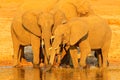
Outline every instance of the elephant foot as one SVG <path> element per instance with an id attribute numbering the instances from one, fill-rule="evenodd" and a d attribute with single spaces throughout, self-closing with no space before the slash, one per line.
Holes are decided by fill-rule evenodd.
<path id="1" fill-rule="evenodd" d="M 87 66 L 81 66 L 78 68 L 83 69 L 89 69 L 90 67 L 90 65 L 85 65 Z"/>
<path id="2" fill-rule="evenodd" d="M 33 64 L 33 68 L 39 68 L 39 64 Z"/>
<path id="3" fill-rule="evenodd" d="M 59 63 L 54 64 L 52 67 L 55 68 L 59 68 L 59 66 L 60 68 Z"/>
<path id="4" fill-rule="evenodd" d="M 21 64 L 16 64 L 18 65 L 13 65 L 13 67 L 18 68 L 20 68 L 24 66 Z"/>
<path id="5" fill-rule="evenodd" d="M 66 64 L 62 64 L 61 67 L 64 68 L 70 68 L 71 66 Z"/>
<path id="6" fill-rule="evenodd" d="M 39 67 L 40 65 L 40 68 L 45 67 L 45 64 L 44 63 L 40 63 Z"/>
<path id="7" fill-rule="evenodd" d="M 40 67 L 40 69 L 44 72 L 51 71 L 52 67 L 52 65 L 50 64 L 46 65 L 42 66 L 44 67 Z"/>

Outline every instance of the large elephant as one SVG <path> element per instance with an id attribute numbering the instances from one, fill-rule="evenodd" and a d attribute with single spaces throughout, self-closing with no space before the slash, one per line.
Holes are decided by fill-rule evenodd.
<path id="1" fill-rule="evenodd" d="M 78 67 L 77 53 L 76 49 L 73 48 L 76 48 L 72 46 L 79 46 L 81 54 L 80 65 L 83 67 L 87 66 L 86 65 L 86 58 L 89 52 L 90 54 L 91 50 L 98 50 L 100 49 L 102 53 L 102 67 L 107 67 L 107 58 L 110 45 L 111 41 L 111 30 L 106 21 L 103 19 L 97 16 L 93 15 L 93 16 L 86 17 L 82 17 L 70 20 L 69 22 L 68 20 L 68 23 L 60 25 L 56 28 L 55 32 L 55 36 L 51 51 L 50 64 L 54 65 L 53 64 L 54 58 L 56 53 L 59 53 L 59 48 L 60 50 L 59 46 L 61 43 L 66 44 L 66 48 L 70 48 L 70 52 L 72 59 L 74 67 Z M 84 25 L 85 24 L 87 25 Z"/>
<path id="2" fill-rule="evenodd" d="M 21 58 L 24 53 L 23 54 L 24 50 L 24 46 L 31 45 L 33 50 L 33 62 L 34 66 L 38 65 L 39 63 L 39 57 L 40 47 L 41 41 L 40 43 L 41 39 L 41 33 L 40 29 L 37 24 L 33 25 L 35 26 L 34 27 L 33 29 L 37 31 L 33 32 L 28 29 L 19 22 L 19 21 L 16 20 L 12 22 L 11 28 L 11 32 L 13 43 L 14 55 L 13 53 L 14 57 L 13 58 L 14 62 L 13 66 L 17 67 L 22 65 L 20 65 Z M 34 17 L 30 17 L 34 19 L 32 20 L 36 20 L 34 21 L 37 23 L 37 21 Z M 37 33 L 39 34 L 36 34 Z"/>
<path id="3" fill-rule="evenodd" d="M 32 12 L 27 12 L 23 14 L 22 18 L 22 22 L 23 26 L 27 27 L 25 28 L 31 31 L 32 33 L 33 31 L 35 35 L 39 35 L 40 33 L 39 31 L 41 31 L 41 37 L 42 41 L 44 41 L 44 46 L 45 50 L 44 51 L 44 55 L 45 53 L 47 58 L 45 58 L 46 60 L 45 59 L 46 65 L 48 61 L 47 60 L 49 56 L 49 49 L 51 46 L 51 38 L 53 34 L 55 29 L 56 29 L 56 26 L 53 26 L 57 24 L 57 25 L 65 23 L 67 21 L 64 15 L 64 13 L 59 10 L 58 9 L 55 13 L 47 12 L 42 12 L 39 14 L 35 14 Z M 40 15 L 43 14 L 45 15 Z M 45 13 L 47 14 L 44 14 Z"/>
<path id="4" fill-rule="evenodd" d="M 43 37 L 46 38 L 44 35 L 46 34 L 47 35 L 51 34 L 51 32 L 50 31 L 46 31 L 49 30 L 50 29 L 51 30 L 52 25 L 53 27 L 54 22 L 54 18 L 53 18 L 54 16 L 52 14 L 48 13 L 40 13 L 39 16 L 39 20 L 38 20 L 36 15 L 35 14 L 31 12 L 32 13 L 26 13 L 23 15 L 24 16 L 22 17 L 26 19 L 23 19 L 23 23 L 22 25 L 19 21 L 14 20 L 16 21 L 13 21 L 11 28 L 11 33 L 13 42 L 14 54 L 14 66 L 19 66 L 21 58 L 21 57 L 23 54 L 24 50 L 24 46 L 31 45 L 33 50 L 33 62 L 34 66 L 37 66 L 39 63 L 40 62 L 39 57 L 40 53 L 39 55 L 41 44 L 41 42 Z M 44 32 L 44 28 L 48 29 L 45 31 Z M 39 22 L 39 26 L 38 24 Z M 42 34 L 43 32 L 44 34 Z M 48 41 L 49 43 L 49 40 Z"/>

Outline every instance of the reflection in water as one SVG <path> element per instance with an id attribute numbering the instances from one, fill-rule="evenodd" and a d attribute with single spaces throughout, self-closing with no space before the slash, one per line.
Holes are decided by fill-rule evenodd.
<path id="1" fill-rule="evenodd" d="M 99 78 L 101 80 L 111 80 L 110 77 L 108 70 L 104 69 L 102 70 L 100 70 L 100 71 L 96 73 L 96 78 Z"/>
<path id="2" fill-rule="evenodd" d="M 64 70 L 66 69 L 60 70 L 55 70 L 51 72 L 43 72 L 38 68 L 36 69 L 17 69 L 13 71 L 16 71 L 16 76 L 15 80 L 97 80 L 95 79 L 104 80 L 110 80 L 107 72 L 109 71 L 105 70 L 92 70 L 94 71 L 90 70 L 86 70 L 88 71 L 84 70 L 79 70 L 75 71 L 70 69 L 70 70 L 68 69 Z"/>
<path id="3" fill-rule="evenodd" d="M 0 68 L 0 80 L 120 80 L 120 71 L 118 68 L 117 70 L 107 69 L 103 70 L 97 69 L 91 70 L 93 69 L 89 70 L 84 70 L 68 69 L 69 68 L 65 69 L 54 69 L 51 71 L 47 72 L 43 72 L 38 68 L 34 68 L 30 67 L 28 68 Z"/>
<path id="4" fill-rule="evenodd" d="M 28 69 L 22 68 L 14 68 L 13 72 L 14 70 L 14 80 L 42 80 L 42 73 L 39 68 L 32 68 Z"/>
<path id="5" fill-rule="evenodd" d="M 24 77 L 25 79 L 24 73 L 25 75 L 25 70 L 23 69 L 15 68 L 17 69 L 13 69 L 14 80 L 25 80 Z"/>

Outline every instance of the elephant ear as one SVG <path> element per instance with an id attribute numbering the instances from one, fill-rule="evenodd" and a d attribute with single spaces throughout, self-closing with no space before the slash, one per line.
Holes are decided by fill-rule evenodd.
<path id="1" fill-rule="evenodd" d="M 72 24 L 71 28 L 70 37 L 70 45 L 74 45 L 75 44 L 81 39 L 88 33 L 88 28 L 85 23 L 79 21 L 77 24 Z M 74 26 L 73 27 L 73 25 L 74 25 Z"/>
<path id="2" fill-rule="evenodd" d="M 66 23 L 67 21 L 65 14 L 60 10 L 57 10 L 54 15 L 55 23 L 57 25 Z"/>
<path id="3" fill-rule="evenodd" d="M 54 17 L 54 27 L 52 29 L 52 33 L 54 33 L 55 28 L 56 30 L 57 25 L 63 24 L 67 23 L 67 20 L 64 13 L 60 10 L 56 9 L 58 10 L 54 9 L 50 11 L 51 15 L 52 13 Z"/>
<path id="4" fill-rule="evenodd" d="M 29 32 L 36 36 L 40 37 L 41 35 L 41 30 L 39 26 L 38 27 L 37 16 L 32 12 L 27 12 L 22 15 L 22 20 L 23 28 L 27 30 Z"/>

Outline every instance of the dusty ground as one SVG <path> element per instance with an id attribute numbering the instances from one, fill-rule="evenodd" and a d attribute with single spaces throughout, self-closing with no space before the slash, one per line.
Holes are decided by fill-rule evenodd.
<path id="1" fill-rule="evenodd" d="M 91 5 L 95 12 L 97 14 L 108 20 L 110 25 L 112 29 L 113 34 L 112 39 L 110 50 L 108 58 L 109 58 L 110 65 L 116 64 L 119 65 L 120 61 L 120 0 L 90 0 Z M 21 5 L 25 2 L 30 1 L 28 0 L 0 0 L 0 65 L 11 65 L 12 63 L 12 56 L 13 52 L 11 36 L 10 31 L 10 27 L 12 19 L 15 15 L 15 12 L 16 14 L 18 7 L 19 9 Z"/>

